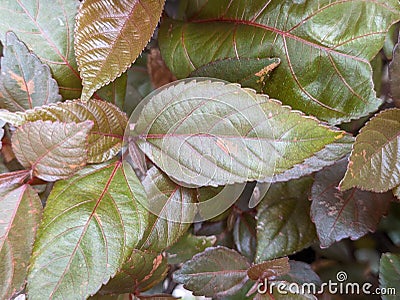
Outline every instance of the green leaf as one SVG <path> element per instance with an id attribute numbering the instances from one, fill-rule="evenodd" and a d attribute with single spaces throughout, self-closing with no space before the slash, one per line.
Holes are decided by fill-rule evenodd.
<path id="1" fill-rule="evenodd" d="M 250 58 L 242 57 L 240 58 L 229 58 L 213 61 L 194 70 L 190 75 L 190 77 L 208 77 L 224 79 L 230 82 L 235 82 L 240 84 L 244 87 L 249 87 L 257 90 L 258 91 L 263 91 L 271 72 L 280 64 L 280 58 Z"/>
<path id="2" fill-rule="evenodd" d="M 68 101 L 41 107 L 23 112 L 11 113 L 0 110 L 0 118 L 16 126 L 29 122 L 40 120 L 44 120 L 66 122 L 82 122 L 88 120 L 93 121 L 93 127 L 89 134 L 88 141 L 88 163 L 99 163 L 110 159 L 116 155 L 121 149 L 125 128 L 127 124 L 127 118 L 125 114 L 112 104 L 99 100 L 92 99 L 91 101 L 87 102 L 79 100 Z"/>
<path id="3" fill-rule="evenodd" d="M 168 67 L 179 78 L 183 78 L 200 68 L 222 59 L 261 58 L 277 57 L 282 61 L 271 75 L 265 86 L 265 92 L 274 98 L 279 99 L 294 108 L 334 124 L 355 119 L 377 110 L 382 101 L 376 98 L 372 81 L 372 70 L 369 62 L 382 48 L 389 27 L 400 19 L 400 6 L 397 0 L 388 0 L 366 1 L 360 0 L 338 1 L 327 0 L 315 1 L 288 1 L 274 0 L 266 2 L 261 0 L 249 2 L 242 0 L 219 0 L 215 1 L 187 1 L 187 22 L 165 19 L 160 29 L 159 36 L 160 49 Z M 238 78 L 243 70 L 238 69 Z"/>
<path id="4" fill-rule="evenodd" d="M 1 1 L 0 6 L 0 38 L 3 45 L 6 44 L 6 37 L 5 33 L 10 30 L 14 31 L 17 35 L 27 46 L 31 50 L 37 55 L 42 62 L 47 64 L 50 68 L 54 77 L 58 83 L 60 92 L 65 99 L 73 99 L 79 97 L 81 89 L 81 82 L 76 63 L 73 46 L 73 39 L 75 16 L 77 12 L 78 0 L 63 0 L 55 1 L 39 0 L 35 1 L 27 0 L 19 0 L 17 1 Z"/>
<path id="5" fill-rule="evenodd" d="M 321 124 L 316 120 L 305 116 L 264 95 L 257 95 L 252 90 L 241 89 L 238 85 L 206 81 L 193 81 L 186 83 L 180 82 L 161 91 L 152 97 L 142 110 L 131 135 L 136 137 L 138 146 L 150 159 L 173 179 L 188 186 L 221 185 L 256 180 L 263 180 L 267 177 L 291 168 L 317 152 L 343 135 L 342 133 Z"/>
<path id="6" fill-rule="evenodd" d="M 56 81 L 51 77 L 51 73 L 49 67 L 41 62 L 35 54 L 29 52 L 28 48 L 21 42 L 13 32 L 6 32 L 5 39 L 4 55 L 1 59 L 0 94 L 0 98 L 1 102 L 0 107 L 13 111 L 23 111 L 38 106 L 60 101 L 61 99 Z"/>
<path id="7" fill-rule="evenodd" d="M 392 292 L 396 292 L 396 288 L 400 287 L 400 255 L 393 253 L 386 253 L 382 255 L 380 262 L 379 277 L 380 288 L 386 290 L 387 292 L 390 287 Z M 382 295 L 382 299 L 385 300 L 393 299 L 393 300 L 398 298 L 395 294 L 389 295 L 391 294 Z"/>
<path id="8" fill-rule="evenodd" d="M 400 155 L 399 151 L 400 139 L 400 109 L 389 109 L 378 114 L 367 123 L 361 130 L 355 141 L 346 173 L 340 184 L 341 190 L 346 190 L 352 187 L 357 187 L 362 189 L 380 193 L 392 189 L 400 184 Z"/>
<path id="9" fill-rule="evenodd" d="M 233 236 L 237 250 L 243 255 L 247 257 L 249 261 L 253 261 L 255 255 L 257 242 L 256 235 L 256 221 L 254 217 L 250 213 L 242 212 L 237 218 L 234 225 L 233 232 Z"/>
<path id="10" fill-rule="evenodd" d="M 160 252 L 174 244 L 188 229 L 196 214 L 195 203 L 197 199 L 197 195 L 195 190 L 188 189 L 178 185 L 172 181 L 163 173 L 153 166 L 147 173 L 147 175 L 142 182 L 147 195 L 147 202 L 142 203 L 151 213 L 148 220 L 148 224 L 142 240 L 138 249 L 145 250 L 151 250 L 156 252 Z"/>
<path id="11" fill-rule="evenodd" d="M 169 264 L 177 264 L 182 263 L 192 258 L 196 254 L 202 252 L 207 248 L 213 246 L 216 241 L 216 237 L 212 235 L 213 236 L 197 236 L 187 232 L 187 233 L 180 238 L 173 246 L 169 248 L 167 252 L 168 254 L 167 258 Z"/>
<path id="12" fill-rule="evenodd" d="M 119 77 L 135 60 L 149 41 L 160 18 L 165 1 L 150 0 L 138 1 L 116 0 L 109 1 L 101 0 L 88 0 L 82 3 L 76 20 L 75 37 L 75 50 L 83 85 L 82 95 L 81 97 L 84 101 L 89 100 L 95 91 Z"/>
<path id="13" fill-rule="evenodd" d="M 44 121 L 36 121 L 27 123 L 19 127 L 12 136 L 12 148 L 16 157 L 23 167 L 31 169 L 33 174 L 37 177 L 47 181 L 55 181 L 59 179 L 65 179 L 86 165 L 87 157 L 87 136 L 93 125 L 92 121 L 87 121 L 80 123 L 67 123 Z"/>
<path id="14" fill-rule="evenodd" d="M 32 255 L 28 279 L 28 294 L 31 299 L 63 298 L 65 294 L 70 299 L 82 299 L 94 294 L 100 289 L 101 285 L 109 280 L 129 257 L 133 249 L 142 237 L 144 230 L 147 225 L 147 211 L 139 204 L 146 196 L 142 186 L 132 169 L 127 166 L 123 167 L 119 160 L 112 163 L 87 167 L 68 180 L 58 181 L 55 185 L 47 201 L 42 222 L 39 228 Z"/>
<path id="15" fill-rule="evenodd" d="M 287 274 L 290 270 L 289 259 L 286 257 L 282 258 L 276 259 L 257 264 L 250 267 L 247 272 L 249 278 L 256 281 L 260 279 L 262 280 L 266 278 L 272 278 L 281 276 Z"/>
<path id="16" fill-rule="evenodd" d="M 183 283 L 185 288 L 193 291 L 193 295 L 202 295 L 210 297 L 220 297 L 234 294 L 243 287 L 247 280 L 247 270 L 249 266 L 247 259 L 235 251 L 221 246 L 213 248 L 208 248 L 203 252 L 194 256 L 192 259 L 183 264 L 182 268 L 174 273 L 174 280 L 179 283 Z"/>
<path id="17" fill-rule="evenodd" d="M 259 262 L 295 253 L 307 247 L 317 240 L 315 228 L 309 216 L 310 210 L 309 194 L 313 180 L 311 177 L 304 177 L 297 180 L 293 180 L 286 183 L 277 183 L 272 185 L 265 196 L 257 207 L 257 249 L 255 262 Z"/>
<path id="18" fill-rule="evenodd" d="M 126 93 L 128 78 L 127 73 L 123 73 L 122 75 L 106 86 L 105 86 L 96 92 L 96 95 L 101 98 L 101 99 L 111 103 L 123 110 L 125 105 L 125 101 Z"/>
<path id="19" fill-rule="evenodd" d="M 344 192 L 338 191 L 337 186 L 345 171 L 345 167 L 346 161 L 342 160 L 341 162 L 325 169 L 316 174 L 311 194 L 312 205 L 311 206 L 311 217 L 316 226 L 317 232 L 322 248 L 328 247 L 336 241 L 349 237 L 354 240 L 359 238 L 370 232 L 375 231 L 380 220 L 383 215 L 387 214 L 390 203 L 393 198 L 390 192 L 382 194 L 378 194 L 359 190 L 354 188 Z"/>
<path id="20" fill-rule="evenodd" d="M 115 277 L 112 278 L 106 285 L 102 287 L 98 293 L 101 295 L 111 294 L 132 293 L 142 292 L 147 290 L 154 286 L 165 278 L 168 270 L 167 260 L 162 256 L 164 255 L 149 251 L 142 251 L 134 249 L 132 254 L 128 260 L 123 265 Z"/>
<path id="21" fill-rule="evenodd" d="M 143 98 L 149 94 L 150 92 L 154 90 L 147 70 L 146 63 L 147 54 L 142 54 L 135 62 L 129 70 L 127 71 L 128 79 L 126 95 L 126 99 L 123 111 L 130 115 Z"/>
<path id="22" fill-rule="evenodd" d="M 40 221 L 42 212 L 42 205 L 39 197 L 32 187 L 26 184 L 16 188 L 12 189 L 6 192 L 2 188 L 0 191 L 0 259 L 0 299 L 8 299 L 17 292 L 21 291 L 25 283 L 28 264 L 32 249 L 37 227 Z"/>
<path id="23" fill-rule="evenodd" d="M 347 134 L 333 143 L 329 144 L 323 149 L 316 153 L 312 156 L 306 159 L 303 163 L 296 165 L 292 168 L 280 174 L 276 174 L 272 179 L 272 182 L 283 182 L 309 175 L 326 167 L 332 165 L 337 161 L 343 158 L 348 155 L 351 151 L 354 140 L 352 136 Z"/>

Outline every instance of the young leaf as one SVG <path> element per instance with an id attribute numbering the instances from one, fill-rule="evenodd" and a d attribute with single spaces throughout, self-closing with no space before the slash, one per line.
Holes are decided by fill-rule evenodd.
<path id="1" fill-rule="evenodd" d="M 186 77 L 192 72 L 217 60 L 231 58 L 264 58 L 275 57 L 281 60 L 279 67 L 273 72 L 265 87 L 265 93 L 291 106 L 332 124 L 336 124 L 363 116 L 378 109 L 382 101 L 376 98 L 372 81 L 372 70 L 369 62 L 382 47 L 389 27 L 400 19 L 400 6 L 397 0 L 364 1 L 360 0 L 338 1 L 327 0 L 313 1 L 290 1 L 272 0 L 267 2 L 260 0 L 249 3 L 244 0 L 218 0 L 214 1 L 187 1 L 187 22 L 165 19 L 159 31 L 159 44 L 167 65 L 178 78 Z"/>
<path id="2" fill-rule="evenodd" d="M 303 163 L 296 165 L 292 168 L 282 173 L 276 175 L 272 178 L 272 182 L 283 182 L 309 175 L 326 167 L 332 165 L 337 161 L 343 158 L 351 152 L 352 147 L 354 140 L 352 136 L 347 134 L 333 143 L 329 144 L 323 149 L 318 152 L 314 155 L 306 159 Z"/>
<path id="3" fill-rule="evenodd" d="M 58 83 L 60 92 L 65 99 L 71 99 L 79 97 L 81 88 L 81 83 L 75 59 L 73 44 L 74 21 L 77 10 L 78 0 L 61 0 L 55 1 L 39 0 L 35 1 L 25 0 L 20 0 L 16 1 L 1 1 L 0 6 L 0 38 L 3 45 L 6 44 L 6 37 L 5 33 L 10 30 L 14 31 L 18 36 L 27 46 L 31 50 L 37 55 L 42 62 L 48 64 L 54 77 Z M 36 91 L 40 91 L 39 87 Z"/>
<path id="4" fill-rule="evenodd" d="M 49 67 L 41 62 L 35 54 L 29 52 L 28 48 L 21 42 L 13 32 L 7 32 L 5 36 L 4 55 L 1 59 L 0 92 L 0 107 L 13 111 L 22 111 L 47 104 L 60 101 L 61 99 L 56 81 L 51 77 L 51 73 Z"/>
<path id="5" fill-rule="evenodd" d="M 250 266 L 246 258 L 235 251 L 221 246 L 213 248 L 208 248 L 203 252 L 194 256 L 192 259 L 183 264 L 182 268 L 174 273 L 174 280 L 179 283 L 183 283 L 185 288 L 193 291 L 193 295 L 202 295 L 210 297 L 219 297 L 231 295 L 241 289 L 248 279 L 247 276 L 247 270 Z"/>
<path id="6" fill-rule="evenodd" d="M 21 290 L 24 286 L 27 273 L 27 268 L 33 245 L 36 230 L 41 218 L 42 210 L 42 205 L 39 197 L 32 187 L 26 184 L 16 188 L 5 191 L 0 189 L 0 272 L 0 299 L 9 299 L 15 293 Z"/>
<path id="7" fill-rule="evenodd" d="M 193 81 L 186 83 L 182 82 L 163 90 L 154 96 L 144 107 L 131 134 L 137 137 L 137 143 L 142 150 L 152 161 L 172 178 L 188 186 L 223 185 L 255 180 L 261 180 L 291 168 L 317 152 L 343 135 L 339 132 L 322 125 L 316 120 L 305 116 L 264 95 L 257 95 L 252 90 L 241 89 L 238 85 L 206 81 Z"/>
<path id="8" fill-rule="evenodd" d="M 93 122 L 87 121 L 80 123 L 67 123 L 44 121 L 36 121 L 24 124 L 16 130 L 12 137 L 12 148 L 19 162 L 26 168 L 30 168 L 35 176 L 47 181 L 54 181 L 67 178 L 75 172 L 85 166 L 87 159 L 87 136 L 93 125 Z"/>
<path id="9" fill-rule="evenodd" d="M 352 187 L 357 187 L 362 189 L 380 193 L 392 189 L 400 184 L 400 154 L 399 150 L 400 140 L 400 109 L 389 109 L 378 114 L 367 123 L 361 130 L 356 139 L 349 161 L 349 164 L 345 176 L 340 184 L 341 190 L 346 190 Z"/>
<path id="10" fill-rule="evenodd" d="M 227 58 L 214 61 L 211 62 L 194 70 L 190 75 L 192 77 L 206 77 L 219 78 L 231 82 L 235 82 L 241 84 L 241 86 L 255 89 L 262 92 L 272 71 L 280 65 L 280 58 L 251 58 L 243 57 L 239 58 L 233 57 L 235 58 Z"/>
<path id="11" fill-rule="evenodd" d="M 167 252 L 168 254 L 167 258 L 169 264 L 178 264 L 186 261 L 192 258 L 196 254 L 202 252 L 207 248 L 213 246 L 216 241 L 216 237 L 212 235 L 213 236 L 197 236 L 190 233 L 187 233 L 181 237 L 173 246 L 169 248 Z"/>
<path id="12" fill-rule="evenodd" d="M 301 250 L 317 240 L 315 227 L 311 220 L 309 215 L 310 209 L 310 203 L 308 199 L 313 179 L 309 177 L 304 177 L 297 180 L 290 181 L 286 183 L 278 183 L 271 186 L 266 195 L 257 207 L 257 249 L 255 261 L 260 262 L 282 256 L 292 254 Z"/>
<path id="13" fill-rule="evenodd" d="M 154 286 L 166 277 L 168 269 L 167 261 L 163 255 L 150 251 L 142 251 L 134 249 L 127 262 L 126 261 L 116 275 L 106 285 L 102 287 L 98 293 L 101 295 L 111 294 L 132 293 L 142 292 L 147 290 Z"/>
<path id="14" fill-rule="evenodd" d="M 88 163 L 99 163 L 110 159 L 116 155 L 121 149 L 123 138 L 125 128 L 127 124 L 127 118 L 125 114 L 112 104 L 99 100 L 94 99 L 89 102 L 85 102 L 78 100 L 68 101 L 41 107 L 23 112 L 11 113 L 0 110 L 0 118 L 16 126 L 29 122 L 40 120 L 46 121 L 75 122 L 77 123 L 89 120 L 93 122 L 93 127 L 88 136 Z"/>
<path id="15" fill-rule="evenodd" d="M 342 161 L 337 164 L 327 168 L 316 174 L 314 183 L 312 189 L 311 198 L 312 202 L 311 207 L 311 217 L 316 226 L 318 235 L 322 248 L 328 247 L 336 241 L 349 237 L 354 240 L 359 238 L 368 233 L 375 231 L 381 217 L 387 213 L 390 202 L 393 198 L 391 193 L 378 194 L 359 190 L 354 188 L 344 192 L 338 191 L 337 186 L 345 171 L 345 161 Z"/>
<path id="16" fill-rule="evenodd" d="M 257 280 L 261 279 L 278 277 L 287 274 L 290 270 L 289 259 L 286 257 L 281 258 L 263 262 L 252 266 L 248 269 L 247 273 L 250 279 L 257 281 Z"/>
<path id="17" fill-rule="evenodd" d="M 392 253 L 386 253 L 382 255 L 380 262 L 379 277 L 380 288 L 388 291 L 388 288 L 397 289 L 400 285 L 400 255 Z M 382 296 L 382 299 L 385 300 L 393 299 L 394 300 L 398 298 L 398 296 L 394 295 L 387 294 Z"/>
<path id="18" fill-rule="evenodd" d="M 233 230 L 233 236 L 237 250 L 243 255 L 247 257 L 249 261 L 253 261 L 255 256 L 257 240 L 256 237 L 256 222 L 255 218 L 251 214 L 243 212 L 237 218 L 234 225 Z"/>
<path id="19" fill-rule="evenodd" d="M 139 249 L 144 250 L 151 250 L 156 252 L 160 252 L 174 244 L 188 229 L 196 214 L 196 208 L 195 204 L 197 197 L 196 191 L 182 187 L 173 182 L 163 173 L 153 166 L 147 173 L 146 177 L 142 182 L 147 195 L 147 202 L 142 204 L 148 208 L 151 213 L 148 220 L 148 225 L 146 228 L 143 239 L 140 243 Z"/>
<path id="20" fill-rule="evenodd" d="M 75 38 L 75 50 L 82 79 L 83 87 L 81 98 L 85 101 L 89 100 L 96 90 L 114 80 L 127 70 L 129 66 L 133 63 L 145 46 L 151 37 L 160 18 L 165 0 L 146 0 L 138 1 L 116 0 L 109 1 L 101 0 L 86 0 L 81 5 L 76 19 Z"/>
<path id="21" fill-rule="evenodd" d="M 59 298 L 65 295 L 78 299 L 85 298 L 95 293 L 100 289 L 101 285 L 109 280 L 129 257 L 133 249 L 142 237 L 147 223 L 147 212 L 139 203 L 144 201 L 146 196 L 142 186 L 132 169 L 127 166 L 123 168 L 121 161 L 115 161 L 108 164 L 94 165 L 84 169 L 70 179 L 56 182 L 45 207 L 43 219 L 35 243 L 28 276 L 28 294 L 30 298 L 39 299 Z"/>

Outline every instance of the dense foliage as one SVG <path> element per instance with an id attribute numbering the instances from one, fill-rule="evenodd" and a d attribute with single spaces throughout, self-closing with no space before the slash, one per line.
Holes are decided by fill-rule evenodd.
<path id="1" fill-rule="evenodd" d="M 329 290 L 297 293 L 288 287 L 311 283 L 318 287 L 327 281 L 371 284 L 371 299 L 380 298 L 377 287 L 385 299 L 397 299 L 393 287 L 400 294 L 400 194 L 400 107 L 400 69 L 400 48 L 397 44 L 400 4 L 398 0 L 272 0 L 268 1 L 220 0 L 140 0 L 0 0 L 0 38 L 2 46 L 0 89 L 0 299 L 10 299 L 22 294 L 32 299 L 176 299 L 187 289 L 197 296 L 227 299 L 364 299 L 365 292 L 357 295 Z M 267 283 L 275 287 L 261 292 L 260 287 Z"/>

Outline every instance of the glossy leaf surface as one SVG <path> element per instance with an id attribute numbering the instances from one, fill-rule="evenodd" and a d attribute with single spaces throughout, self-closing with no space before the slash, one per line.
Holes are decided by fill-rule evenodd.
<path id="1" fill-rule="evenodd" d="M 309 1 L 252 1 L 251 6 L 244 0 L 227 0 L 207 1 L 186 1 L 186 22 L 167 19 L 162 24 L 159 37 L 161 52 L 166 61 L 167 65 L 178 78 L 186 77 L 191 73 L 216 61 L 224 59 L 258 58 L 263 59 L 274 57 L 281 59 L 280 65 L 272 73 L 265 86 L 265 92 L 291 106 L 332 124 L 336 124 L 366 115 L 377 110 L 381 102 L 376 96 L 373 88 L 371 67 L 369 62 L 383 46 L 386 34 L 390 26 L 400 19 L 400 4 L 395 0 L 364 1 L 360 0 L 342 1 L 337 0 Z"/>
<path id="2" fill-rule="evenodd" d="M 35 176 L 47 181 L 55 181 L 59 179 L 65 179 L 86 165 L 87 159 L 87 140 L 88 134 L 94 124 L 90 121 L 86 121 L 81 123 L 67 123 L 44 121 L 37 121 L 24 124 L 18 128 L 12 137 L 12 148 L 19 162 L 26 168 L 30 168 Z"/>
<path id="3" fill-rule="evenodd" d="M 75 37 L 75 50 L 83 85 L 82 95 L 81 97 L 84 101 L 89 100 L 93 93 L 101 87 L 109 83 L 126 71 L 135 60 L 149 41 L 160 18 L 164 4 L 164 0 L 144 0 L 140 1 L 118 0 L 104 1 L 106 0 L 87 0 L 82 3 L 76 20 Z"/>
<path id="4" fill-rule="evenodd" d="M 316 153 L 312 156 L 306 159 L 303 163 L 296 165 L 292 168 L 282 173 L 275 175 L 272 179 L 273 182 L 283 182 L 309 175 L 326 167 L 332 165 L 337 161 L 343 158 L 351 152 L 352 146 L 354 142 L 354 138 L 347 134 L 333 143 L 328 145 L 323 149 Z"/>
<path id="5" fill-rule="evenodd" d="M 0 261 L 0 299 L 9 299 L 16 292 L 22 290 L 25 282 L 29 260 L 33 246 L 36 230 L 40 221 L 42 212 L 42 205 L 39 197 L 33 188 L 26 184 L 16 188 L 12 189 L 7 192 L 0 188 Z"/>
<path id="6" fill-rule="evenodd" d="M 380 194 L 358 190 L 354 188 L 343 192 L 338 191 L 337 186 L 344 173 L 346 161 L 342 161 L 337 164 L 323 170 L 316 174 L 311 195 L 312 202 L 311 209 L 311 217 L 316 226 L 319 239 L 323 248 L 328 247 L 336 241 L 349 237 L 354 240 L 359 238 L 370 232 L 374 232 L 382 216 L 387 214 L 390 202 L 393 198 L 391 192 Z"/>
<path id="7" fill-rule="evenodd" d="M 82 299 L 94 294 L 113 276 L 127 259 L 141 238 L 147 223 L 147 212 L 139 204 L 138 199 L 146 197 L 142 186 L 132 169 L 122 168 L 121 161 L 115 161 L 109 164 L 95 165 L 83 169 L 69 180 L 57 181 L 47 201 L 42 222 L 35 242 L 28 279 L 28 294 L 30 298 L 37 299 L 61 298 L 65 296 L 70 299 Z"/>
<path id="8" fill-rule="evenodd" d="M 187 233 L 181 237 L 173 246 L 169 248 L 167 252 L 168 254 L 167 258 L 169 264 L 178 264 L 186 261 L 192 258 L 196 254 L 202 252 L 207 248 L 213 246 L 216 241 L 216 237 L 212 235 L 213 236 L 197 236 L 190 233 Z"/>
<path id="9" fill-rule="evenodd" d="M 117 275 L 110 280 L 99 292 L 99 294 L 114 294 L 142 292 L 149 289 L 165 278 L 168 270 L 167 260 L 162 256 L 164 255 L 149 251 L 142 251 L 134 249 L 128 261 L 123 264 L 122 268 L 118 271 Z"/>
<path id="10" fill-rule="evenodd" d="M 400 184 L 400 109 L 390 109 L 382 112 L 377 115 L 366 124 L 361 130 L 359 134 L 356 138 L 350 158 L 348 167 L 344 178 L 340 184 L 341 189 L 345 190 L 354 187 L 376 192 L 384 192 L 393 188 Z"/>
<path id="11" fill-rule="evenodd" d="M 204 81 L 192 81 L 187 83 L 182 82 L 164 89 L 153 97 L 144 107 L 131 134 L 137 138 L 137 144 L 148 157 L 173 179 L 189 186 L 220 185 L 263 179 L 291 168 L 317 152 L 343 135 L 342 133 L 321 124 L 315 119 L 306 117 L 275 100 L 263 95 L 257 95 L 253 91 L 242 89 L 238 85 Z"/>
<path id="12" fill-rule="evenodd" d="M 5 44 L 5 33 L 10 30 L 14 32 L 27 46 L 31 50 L 38 56 L 41 61 L 49 66 L 55 79 L 58 83 L 60 92 L 65 99 L 73 99 L 79 97 L 81 89 L 81 82 L 77 68 L 73 46 L 73 39 L 75 16 L 77 12 L 78 4 L 78 0 L 59 0 L 55 1 L 39 0 L 34 1 L 28 0 L 18 0 L 14 1 L 1 1 L 0 6 L 0 38 L 2 43 Z"/>
<path id="13" fill-rule="evenodd" d="M 399 287 L 400 283 L 400 255 L 393 253 L 386 253 L 382 255 L 380 262 L 379 276 L 380 288 L 385 289 L 385 291 L 389 291 L 388 288 L 395 289 Z M 397 296 L 392 294 L 391 296 L 388 292 L 388 295 L 383 295 L 381 299 L 388 300 L 393 300 L 397 298 Z"/>
<path id="14" fill-rule="evenodd" d="M 253 261 L 255 256 L 257 240 L 256 235 L 256 222 L 255 217 L 247 213 L 241 213 L 237 218 L 234 225 L 233 230 L 233 236 L 236 248 L 241 254 L 249 259 L 249 261 Z"/>
<path id="15" fill-rule="evenodd" d="M 244 57 L 242 58 L 229 58 L 217 60 L 203 66 L 193 71 L 190 75 L 192 77 L 206 77 L 219 78 L 231 82 L 235 82 L 241 84 L 241 86 L 255 89 L 258 91 L 264 91 L 265 85 L 267 84 L 270 74 L 280 63 L 280 59 L 276 58 L 248 58 Z"/>
<path id="16" fill-rule="evenodd" d="M 143 182 L 144 187 L 148 198 L 146 203 L 142 203 L 151 213 L 148 220 L 148 225 L 144 234 L 144 237 L 140 244 L 140 250 L 151 250 L 156 252 L 160 252 L 171 246 L 187 231 L 191 224 L 196 213 L 194 205 L 197 199 L 196 191 L 182 187 L 173 182 L 163 173 L 153 166 L 147 173 L 147 175 Z"/>
<path id="17" fill-rule="evenodd" d="M 269 189 L 266 195 L 257 207 L 257 240 L 256 263 L 286 255 L 292 254 L 305 248 L 312 244 L 317 238 L 314 224 L 312 223 L 309 215 L 310 211 L 310 203 L 308 199 L 313 179 L 309 177 L 305 177 L 300 179 L 282 183 L 273 184 Z"/>
<path id="18" fill-rule="evenodd" d="M 61 99 L 56 81 L 52 77 L 49 67 L 41 62 L 37 56 L 29 51 L 25 44 L 21 42 L 13 32 L 7 32 L 5 40 L 4 55 L 1 59 L 0 92 L 0 107 L 13 111 L 23 111 L 34 107 L 56 102 L 60 101 Z"/>
<path id="19" fill-rule="evenodd" d="M 249 264 L 245 258 L 235 251 L 224 247 L 218 247 L 214 248 L 208 248 L 203 252 L 195 256 L 190 260 L 183 264 L 182 268 L 174 273 L 174 280 L 179 283 L 183 283 L 185 288 L 193 291 L 193 295 L 203 295 L 211 297 L 220 297 L 233 294 L 239 290 L 244 285 L 247 280 L 247 271 Z"/>
<path id="20" fill-rule="evenodd" d="M 68 101 L 38 108 L 15 114 L 4 111 L 0 111 L 0 118 L 5 120 L 16 126 L 22 125 L 26 122 L 30 122 L 40 120 L 44 120 L 66 122 L 82 122 L 88 120 L 93 121 L 93 127 L 89 134 L 88 141 L 88 162 L 93 163 L 97 163 L 105 161 L 116 155 L 121 149 L 124 131 L 127 124 L 127 118 L 125 114 L 113 104 L 98 100 L 93 99 L 89 102 L 78 100 Z"/>
<path id="21" fill-rule="evenodd" d="M 278 277 L 286 274 L 290 271 L 290 267 L 288 257 L 283 257 L 285 258 L 280 258 L 260 263 L 252 266 L 248 269 L 247 273 L 250 279 L 255 280 Z"/>

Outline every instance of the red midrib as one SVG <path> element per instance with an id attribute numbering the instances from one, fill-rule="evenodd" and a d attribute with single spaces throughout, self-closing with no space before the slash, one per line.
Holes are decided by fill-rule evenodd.
<path id="1" fill-rule="evenodd" d="M 97 209 L 97 208 L 108 190 L 111 183 L 114 178 L 116 173 L 121 165 L 121 161 L 117 161 L 113 170 L 104 187 L 101 194 L 98 198 L 94 207 L 89 217 L 77 242 L 70 256 L 70 258 L 67 264 L 56 285 L 50 295 L 49 298 L 51 298 L 57 290 L 69 268 L 77 250 L 82 240 L 86 233 L 92 219 Z"/>
<path id="2" fill-rule="evenodd" d="M 26 8 L 21 2 L 20 0 L 16 0 L 25 13 L 31 20 L 35 25 L 37 27 L 41 34 L 59 57 L 60 57 L 65 64 L 72 72 L 76 77 L 80 79 L 80 76 L 78 72 L 71 66 L 66 58 L 62 54 L 50 38 L 46 35 L 41 27 L 38 23 L 29 12 Z"/>
<path id="3" fill-rule="evenodd" d="M 227 19 L 215 18 L 209 18 L 211 19 L 193 20 L 189 21 L 192 23 L 211 23 L 215 22 L 228 23 L 232 23 L 250 26 L 263 29 L 280 35 L 283 37 L 288 38 L 321 50 L 330 53 L 334 53 L 338 55 L 356 60 L 362 62 L 369 63 L 368 61 L 362 58 L 343 53 L 332 49 L 309 41 L 295 35 L 287 31 L 284 31 L 280 29 L 257 23 L 252 21 L 246 20 Z"/>

